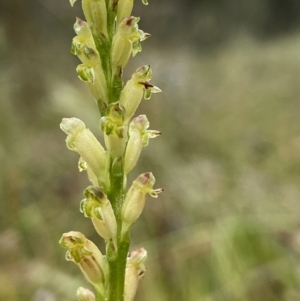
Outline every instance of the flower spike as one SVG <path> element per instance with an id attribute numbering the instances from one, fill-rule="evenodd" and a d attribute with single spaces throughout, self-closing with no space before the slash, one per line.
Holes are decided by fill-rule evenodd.
<path id="1" fill-rule="evenodd" d="M 145 114 L 132 119 L 142 99 L 150 99 L 152 93 L 158 93 L 162 91 L 150 82 L 152 75 L 152 70 L 149 65 L 138 68 L 124 85 L 123 71 L 130 57 L 134 56 L 142 50 L 141 42 L 149 38 L 149 34 L 140 29 L 138 25 L 140 18 L 132 16 L 134 0 L 81 0 L 85 21 L 77 18 L 74 27 L 76 35 L 72 40 L 71 51 L 81 61 L 76 69 L 79 79 L 87 85 L 97 105 L 100 115 L 100 128 L 103 134 L 105 148 L 79 118 L 64 118 L 59 126 L 66 134 L 66 144 L 69 149 L 79 154 L 78 168 L 80 172 L 85 171 L 91 184 L 84 191 L 84 198 L 80 203 L 80 210 L 84 216 L 90 219 L 96 231 L 105 241 L 105 257 L 100 250 L 80 232 L 74 231 L 62 234 L 60 245 L 67 249 L 66 260 L 74 262 L 81 270 L 96 293 L 82 287 L 77 290 L 78 301 L 133 301 L 137 290 L 139 280 L 145 275 L 146 269 L 144 264 L 148 253 L 142 248 L 132 251 L 128 257 L 130 245 L 130 229 L 141 214 L 145 205 L 146 195 L 157 197 L 163 190 L 153 188 L 155 179 L 151 172 L 140 174 L 127 191 L 127 174 L 135 167 L 143 148 L 148 145 L 150 139 L 161 135 L 160 131 L 149 130 L 149 122 Z M 78 0 L 69 0 L 72 7 Z M 148 0 L 141 0 L 147 6 Z"/>

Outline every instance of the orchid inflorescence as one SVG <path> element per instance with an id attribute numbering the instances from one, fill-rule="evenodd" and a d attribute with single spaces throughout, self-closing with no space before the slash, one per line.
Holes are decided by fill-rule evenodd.
<path id="1" fill-rule="evenodd" d="M 150 83 L 152 71 L 149 65 L 138 68 L 124 86 L 122 78 L 123 71 L 130 57 L 141 51 L 141 42 L 151 36 L 138 28 L 139 18 L 131 16 L 134 0 L 82 0 L 82 6 L 86 21 L 77 18 L 74 27 L 76 35 L 72 40 L 71 52 L 80 59 L 81 63 L 76 69 L 79 79 L 87 84 L 97 104 L 100 115 L 100 128 L 104 134 L 105 149 L 81 119 L 75 118 L 63 118 L 60 128 L 67 134 L 66 143 L 68 148 L 80 155 L 78 167 L 80 171 L 86 171 L 91 185 L 84 190 L 84 198 L 80 204 L 80 210 L 86 218 L 90 218 L 97 233 L 105 240 L 106 249 L 105 256 L 90 239 L 89 241 L 81 232 L 73 231 L 63 234 L 59 243 L 67 249 L 66 259 L 78 265 L 88 281 L 94 287 L 94 292 L 81 287 L 77 290 L 77 296 L 79 301 L 132 301 L 136 293 L 138 282 L 144 275 L 146 270 L 144 265 L 147 255 L 146 250 L 142 248 L 129 252 L 130 242 L 130 230 L 143 211 L 147 194 L 155 198 L 163 189 L 154 189 L 155 178 L 151 172 L 140 174 L 127 191 L 126 176 L 135 167 L 143 147 L 148 145 L 149 139 L 161 135 L 159 131 L 149 130 L 149 121 L 145 115 L 133 117 L 142 99 L 150 99 L 152 93 L 162 92 L 159 88 Z M 70 0 L 72 7 L 77 0 Z M 142 0 L 143 4 L 148 5 L 147 0 Z"/>

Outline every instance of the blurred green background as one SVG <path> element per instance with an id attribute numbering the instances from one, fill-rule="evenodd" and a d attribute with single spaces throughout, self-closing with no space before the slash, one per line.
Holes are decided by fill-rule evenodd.
<path id="1" fill-rule="evenodd" d="M 150 143 L 143 153 L 139 165 L 132 173 L 131 180 L 144 171 L 153 171 L 157 181 L 157 187 L 165 187 L 165 193 L 157 200 L 149 198 L 143 215 L 134 227 L 132 248 L 143 246 L 148 250 L 147 275 L 141 282 L 136 300 L 153 301 L 247 301 L 300 300 L 300 77 L 300 2 L 296 0 L 151 0 L 147 8 L 137 0 L 134 15 L 141 16 L 140 28 L 152 34 L 152 38 L 143 43 L 144 51 L 131 60 L 123 76 L 126 81 L 137 67 L 150 63 L 154 74 L 152 82 L 164 91 L 143 103 L 138 112 L 147 114 L 152 129 L 161 130 L 163 135 Z M 78 286 L 89 287 L 76 266 L 64 260 L 65 251 L 57 244 L 61 234 L 71 230 L 81 231 L 103 249 L 103 244 L 96 234 L 89 220 L 84 218 L 78 209 L 83 189 L 89 184 L 86 175 L 77 172 L 78 155 L 67 150 L 65 143 L 65 134 L 58 129 L 61 118 L 75 116 L 82 119 L 101 140 L 99 117 L 93 100 L 83 83 L 78 80 L 75 69 L 79 61 L 69 53 L 70 45 L 74 33 L 72 27 L 76 16 L 83 17 L 78 2 L 72 10 L 68 1 L 38 0 L 0 0 L 0 163 L 0 301 L 41 301 L 76 300 L 75 293 Z"/>

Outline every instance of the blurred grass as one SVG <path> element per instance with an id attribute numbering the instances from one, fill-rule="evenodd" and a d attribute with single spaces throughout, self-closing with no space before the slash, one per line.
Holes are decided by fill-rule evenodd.
<path id="1" fill-rule="evenodd" d="M 149 169 L 155 173 L 158 187 L 163 186 L 166 192 L 156 201 L 149 198 L 144 214 L 133 230 L 133 245 L 145 247 L 149 253 L 147 277 L 142 281 L 137 300 L 233 301 L 238 300 L 247 301 L 296 300 L 300 298 L 299 260 L 300 128 L 299 78 L 300 72 L 299 33 L 284 38 L 261 43 L 242 37 L 209 53 L 199 53 L 183 47 L 167 49 L 151 43 L 133 62 L 126 76 L 139 65 L 150 63 L 154 71 L 153 83 L 163 89 L 163 93 L 142 104 L 139 112 L 147 114 L 153 128 L 163 131 L 163 136 L 151 142 L 142 155 L 141 163 L 133 173 L 132 178 Z M 78 206 L 82 196 L 82 191 L 88 184 L 85 175 L 77 173 L 77 156 L 66 149 L 63 135 L 58 126 L 62 117 L 71 116 L 81 117 L 96 134 L 98 129 L 98 116 L 94 105 L 83 84 L 77 81 L 74 70 L 77 62 L 70 59 L 63 68 L 70 66 L 70 70 L 38 72 L 43 88 L 34 103 L 24 97 L 24 103 L 19 103 L 26 88 L 36 89 L 27 85 L 19 89 L 22 83 L 15 80 L 19 66 L 2 64 L 0 72 L 1 95 L 0 144 L 1 175 L 0 202 L 0 300 L 47 300 L 75 300 L 76 287 L 87 285 L 77 268 L 64 260 L 64 252 L 57 243 L 62 233 L 71 230 L 79 230 L 103 247 L 90 222 L 79 213 Z"/>

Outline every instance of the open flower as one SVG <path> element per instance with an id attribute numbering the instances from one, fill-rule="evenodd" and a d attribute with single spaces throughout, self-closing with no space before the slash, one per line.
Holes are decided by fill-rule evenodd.
<path id="1" fill-rule="evenodd" d="M 68 249 L 66 254 L 66 258 L 68 261 L 72 261 L 77 264 L 85 276 L 87 280 L 91 283 L 98 289 L 100 293 L 103 293 L 105 281 L 108 276 L 107 265 L 105 260 L 102 254 L 95 244 L 86 238 L 81 232 L 71 231 L 63 234 L 59 242 L 61 246 Z"/>
<path id="2" fill-rule="evenodd" d="M 129 131 L 129 138 L 126 149 L 125 158 L 125 166 L 124 168 L 125 174 L 129 173 L 135 166 L 140 156 L 143 147 L 148 145 L 150 138 L 154 138 L 160 136 L 161 134 L 159 131 L 147 130 L 149 126 L 149 122 L 146 115 L 140 115 L 132 120 L 130 124 Z"/>
<path id="3" fill-rule="evenodd" d="M 118 26 L 117 32 L 113 39 L 112 46 L 112 66 L 115 71 L 122 69 L 126 66 L 131 54 L 135 55 L 138 51 L 137 50 L 137 45 L 142 41 L 151 36 L 138 29 L 138 23 L 140 19 L 137 17 L 130 16 L 122 20 Z"/>
<path id="4" fill-rule="evenodd" d="M 129 258 L 128 256 L 126 265 L 125 282 L 125 290 L 124 301 L 133 301 L 137 288 L 139 280 L 144 277 L 146 270 L 144 263 L 147 257 L 147 252 L 144 248 L 140 248 L 131 252 Z"/>
<path id="5" fill-rule="evenodd" d="M 158 93 L 162 91 L 158 87 L 154 86 L 149 82 L 152 77 L 152 70 L 149 65 L 145 65 L 145 66 L 138 68 L 132 76 L 131 78 L 126 84 L 121 94 L 120 100 L 120 104 L 124 106 L 125 110 L 125 121 L 129 120 L 134 114 L 140 103 L 143 97 L 149 99 L 152 93 Z"/>
<path id="6" fill-rule="evenodd" d="M 114 213 L 111 204 L 108 199 L 105 193 L 104 193 L 97 187 L 90 186 L 84 190 L 84 195 L 87 197 L 81 201 L 80 207 L 80 211 L 84 213 L 85 217 L 91 218 L 95 228 L 99 235 L 107 241 L 112 241 L 116 243 L 117 233 L 117 225 Z"/>
<path id="7" fill-rule="evenodd" d="M 108 177 L 107 171 L 108 163 L 107 156 L 106 152 L 100 143 L 92 133 L 79 118 L 63 118 L 60 126 L 63 131 L 68 135 L 66 141 L 67 147 L 71 150 L 75 151 L 80 154 L 81 157 L 92 170 L 99 180 L 99 185 L 107 187 L 108 183 L 107 177 Z"/>
<path id="8" fill-rule="evenodd" d="M 125 234 L 129 230 L 132 225 L 138 218 L 144 209 L 146 196 L 148 194 L 155 198 L 164 190 L 162 189 L 152 189 L 155 182 L 155 178 L 151 172 L 146 173 L 142 174 L 134 181 L 132 185 L 127 192 L 125 200 L 122 206 L 121 214 L 122 222 L 122 233 Z"/>

